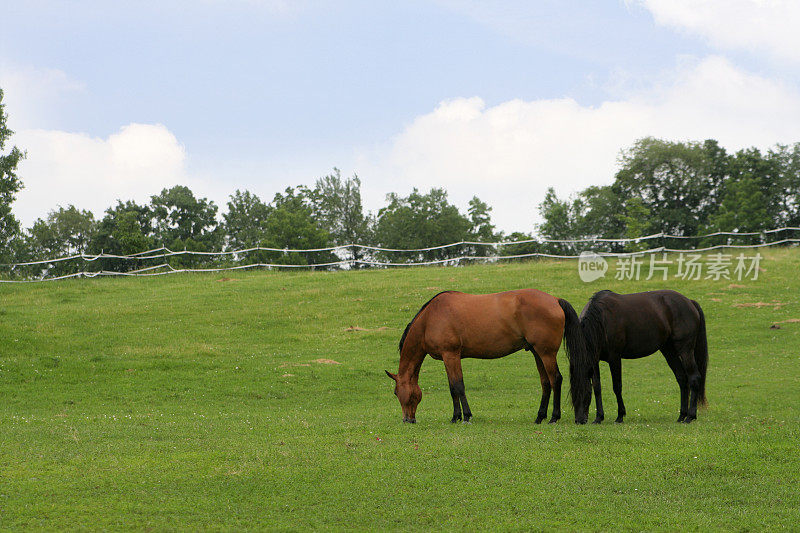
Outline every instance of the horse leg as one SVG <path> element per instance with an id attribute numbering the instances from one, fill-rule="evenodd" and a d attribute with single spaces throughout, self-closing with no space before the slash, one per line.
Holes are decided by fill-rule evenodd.
<path id="1" fill-rule="evenodd" d="M 553 409 L 551 418 L 548 423 L 556 423 L 561 417 L 561 386 L 563 379 L 557 364 L 557 351 L 552 352 L 542 352 L 541 359 L 549 380 L 553 395 Z"/>
<path id="2" fill-rule="evenodd" d="M 687 416 L 689 395 L 688 379 L 680 359 L 673 349 L 664 348 L 662 353 L 673 372 L 680 389 L 680 408 L 678 422 L 683 422 Z"/>
<path id="3" fill-rule="evenodd" d="M 689 404 L 687 414 L 682 422 L 689 423 L 697 419 L 697 406 L 700 389 L 700 373 L 694 358 L 694 343 L 692 342 L 681 350 L 680 359 L 686 375 L 690 392 L 689 397 Z"/>
<path id="4" fill-rule="evenodd" d="M 618 409 L 618 418 L 614 421 L 621 424 L 626 413 L 622 395 L 621 358 L 616 355 L 609 355 L 609 365 L 611 373 L 613 390 L 617 399 Z"/>
<path id="5" fill-rule="evenodd" d="M 453 400 L 454 412 L 451 422 L 455 422 L 462 419 L 463 414 L 463 422 L 468 422 L 472 416 L 465 394 L 465 390 L 461 365 L 461 358 L 459 353 L 453 352 L 445 352 L 442 357 L 447 372 L 451 396 Z"/>
<path id="6" fill-rule="evenodd" d="M 551 392 L 551 387 L 548 375 L 543 363 L 538 354 L 534 351 L 533 353 L 536 361 L 537 367 L 540 377 L 542 392 L 541 400 L 539 409 L 535 423 L 539 424 L 547 417 L 547 413 Z"/>
<path id="7" fill-rule="evenodd" d="M 601 384 L 599 370 L 599 362 L 596 362 L 593 370 L 592 379 L 596 405 L 596 419 L 592 422 L 595 424 L 600 424 L 604 419 L 604 411 L 602 403 Z M 588 405 L 587 407 L 587 413 L 588 411 Z"/>

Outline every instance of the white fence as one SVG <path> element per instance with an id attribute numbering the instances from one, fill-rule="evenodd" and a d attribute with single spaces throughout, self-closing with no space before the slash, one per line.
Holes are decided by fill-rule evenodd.
<path id="1" fill-rule="evenodd" d="M 397 249 L 355 244 L 312 249 L 289 249 L 261 247 L 215 252 L 207 252 L 186 250 L 176 251 L 163 247 L 129 255 L 99 254 L 78 254 L 50 259 L 6 264 L 0 266 L 11 275 L 26 267 L 42 267 L 42 274 L 35 277 L 12 279 L 0 279 L 0 283 L 24 283 L 60 280 L 81 277 L 91 278 L 99 276 L 155 276 L 184 272 L 217 272 L 261 268 L 276 269 L 382 267 L 457 265 L 468 262 L 486 262 L 532 258 L 574 259 L 579 257 L 579 253 L 563 253 L 533 252 L 507 255 L 495 253 L 488 255 L 457 255 L 440 259 L 399 261 L 378 259 L 377 254 L 386 257 L 396 254 L 416 254 L 462 248 L 488 248 L 496 252 L 505 247 L 524 245 L 584 245 L 599 255 L 607 257 L 625 257 L 655 253 L 684 252 L 698 253 L 724 249 L 759 248 L 800 243 L 800 227 L 783 227 L 761 232 L 742 233 L 734 232 L 717 232 L 694 236 L 669 235 L 661 233 L 635 238 L 533 239 L 514 241 L 486 242 L 464 241 L 437 246 L 413 249 Z M 307 264 L 290 264 L 263 262 L 202 268 L 175 267 L 168 262 L 170 258 L 192 256 L 221 258 L 231 262 L 240 262 L 244 256 L 257 252 L 292 253 L 298 254 L 328 252 L 341 260 Z M 127 261 L 137 266 L 126 271 L 100 270 L 85 270 L 59 275 L 51 275 L 54 265 L 70 261 L 82 261 L 86 266 L 101 260 Z M 596 249 L 597 245 L 637 245 L 662 242 L 666 243 L 669 239 L 702 241 L 716 237 L 725 237 L 725 243 L 702 247 L 672 248 L 664 244 L 641 250 L 625 251 L 605 251 Z M 741 244 L 733 242 L 744 237 L 758 237 L 759 243 Z M 770 241 L 769 238 L 782 232 L 795 236 Z M 147 262 L 162 261 L 158 264 L 145 266 Z"/>

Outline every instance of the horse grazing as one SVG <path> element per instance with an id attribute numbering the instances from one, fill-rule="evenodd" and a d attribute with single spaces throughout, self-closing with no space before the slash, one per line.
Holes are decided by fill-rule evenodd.
<path id="1" fill-rule="evenodd" d="M 399 342 L 400 358 L 398 375 L 385 371 L 395 382 L 395 393 L 401 404 L 404 422 L 416 423 L 416 409 L 422 397 L 418 379 L 421 366 L 426 354 L 444 362 L 448 378 L 453 405 L 452 423 L 460 420 L 469 421 L 472 416 L 466 397 L 461 365 L 461 358 L 496 359 L 524 349 L 533 352 L 541 379 L 542 395 L 536 423 L 546 418 L 551 390 L 553 394 L 552 424 L 561 418 L 561 377 L 556 358 L 563 337 L 565 337 L 570 366 L 588 367 L 592 361 L 586 348 L 578 317 L 575 311 L 567 301 L 533 289 L 524 289 L 493 294 L 475 295 L 452 291 L 439 293 L 424 304 L 407 326 Z M 570 389 L 573 405 L 582 405 L 591 400 L 591 385 L 585 380 L 571 381 Z M 586 423 L 585 417 L 575 422 Z M 571 378 L 578 376 L 571 371 Z"/>
<path id="2" fill-rule="evenodd" d="M 689 423 L 697 418 L 697 404 L 706 405 L 705 386 L 708 357 L 705 318 L 700 305 L 675 291 L 661 290 L 621 295 L 604 289 L 594 294 L 581 312 L 581 325 L 585 335 L 587 348 L 593 358 L 592 367 L 576 368 L 579 373 L 592 381 L 595 393 L 597 414 L 594 423 L 600 423 L 604 418 L 599 371 L 599 359 L 608 362 L 618 406 L 618 416 L 615 422 L 621 423 L 626 413 L 622 395 L 621 360 L 641 358 L 660 350 L 674 374 L 680 388 L 680 412 L 678 421 Z M 588 416 L 590 396 L 584 405 L 575 409 Z"/>

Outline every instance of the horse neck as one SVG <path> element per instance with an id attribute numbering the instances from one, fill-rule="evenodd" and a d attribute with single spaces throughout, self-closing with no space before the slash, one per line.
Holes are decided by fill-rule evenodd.
<path id="1" fill-rule="evenodd" d="M 400 360 L 398 376 L 400 380 L 408 380 L 415 383 L 418 379 L 420 368 L 426 354 L 419 344 L 415 339 L 407 338 L 400 353 Z"/>

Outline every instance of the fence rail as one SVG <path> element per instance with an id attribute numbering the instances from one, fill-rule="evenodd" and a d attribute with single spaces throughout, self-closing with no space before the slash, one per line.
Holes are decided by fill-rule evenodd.
<path id="1" fill-rule="evenodd" d="M 7 278 L 0 279 L 0 283 L 27 283 L 102 276 L 157 276 L 185 272 L 220 272 L 260 268 L 273 269 L 326 268 L 397 267 L 410 266 L 457 265 L 468 262 L 489 262 L 519 259 L 548 258 L 557 259 L 574 259 L 581 256 L 574 245 L 593 246 L 592 251 L 603 257 L 626 257 L 658 253 L 698 253 L 729 249 L 745 249 L 800 244 L 800 227 L 783 227 L 759 232 L 717 232 L 694 236 L 672 235 L 661 233 L 635 238 L 536 239 L 490 242 L 464 241 L 425 248 L 399 249 L 357 244 L 352 244 L 310 249 L 289 249 L 258 246 L 239 250 L 213 251 L 173 250 L 163 247 L 128 255 L 108 254 L 76 254 L 49 259 L 0 264 Z M 228 264 L 199 268 L 169 264 L 168 259 L 186 257 L 222 258 L 230 262 L 239 261 L 248 254 L 261 253 L 291 254 L 328 253 L 339 259 L 314 263 L 288 263 L 259 261 L 245 264 Z M 511 254 L 495 253 L 489 255 L 459 254 L 437 259 L 400 261 L 388 259 L 391 254 L 423 254 L 427 252 L 440 252 L 461 247 L 475 251 L 479 248 L 499 251 L 506 247 L 525 245 L 560 245 L 570 247 L 572 252 L 556 253 L 544 251 Z M 110 270 L 102 268 L 95 270 L 82 270 L 59 274 L 55 266 L 69 261 L 82 262 L 88 266 L 101 260 L 132 262 L 134 266 L 128 269 Z M 669 239 L 702 241 L 721 237 L 727 238 L 725 243 L 689 248 L 672 248 L 665 245 Z M 662 239 L 663 245 L 640 250 L 619 251 L 599 250 L 595 248 L 597 244 L 614 245 L 635 245 L 646 244 L 657 239 Z M 792 232 L 797 236 L 769 241 L 769 237 L 781 232 Z M 733 242 L 743 237 L 757 237 L 762 242 L 742 244 Z M 41 272 L 35 275 L 24 271 L 30 267 L 42 267 Z M 161 260 L 159 264 L 143 266 L 145 261 Z"/>

